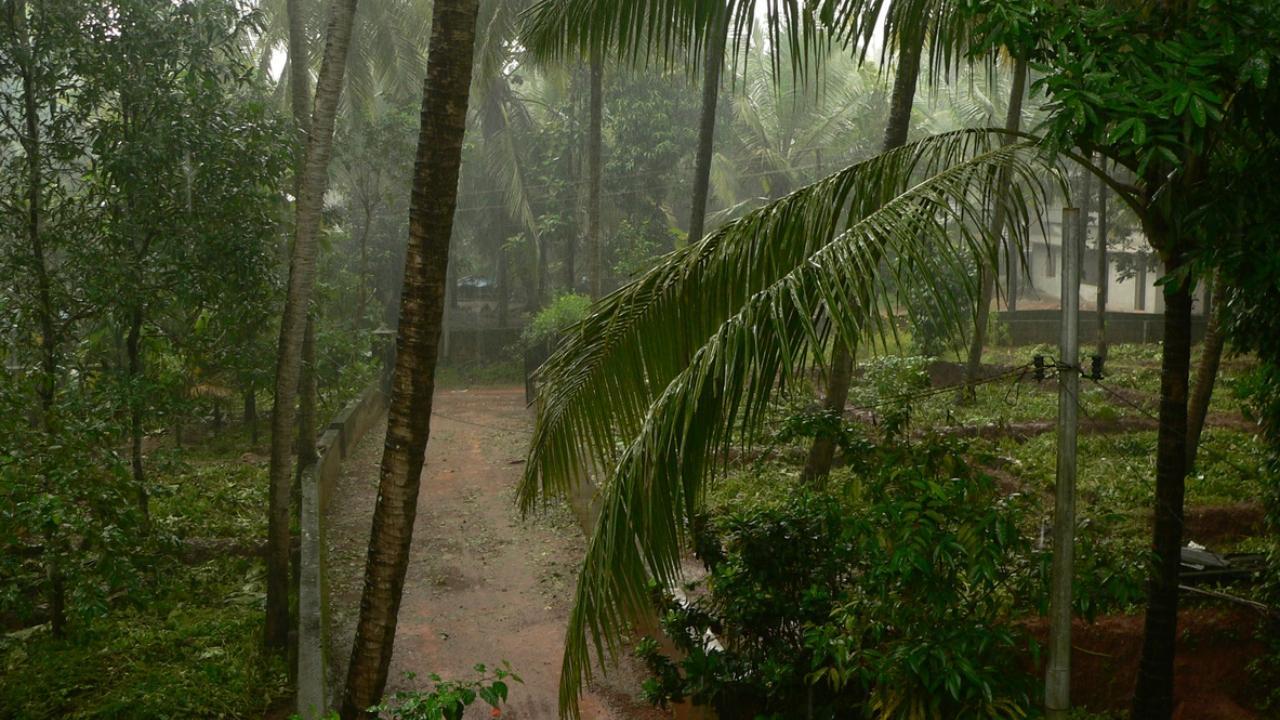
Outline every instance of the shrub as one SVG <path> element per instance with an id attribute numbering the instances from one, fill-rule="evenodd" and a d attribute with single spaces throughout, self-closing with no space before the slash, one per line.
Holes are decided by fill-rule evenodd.
<path id="1" fill-rule="evenodd" d="M 1020 497 L 1000 498 L 991 479 L 971 471 L 955 444 L 932 443 L 882 448 L 872 470 L 820 489 L 803 488 L 785 503 L 742 508 L 709 521 L 699 547 L 711 573 L 689 600 L 679 601 L 669 593 L 662 593 L 663 629 L 685 658 L 677 662 L 663 655 L 653 640 L 637 648 L 653 675 L 645 686 L 646 695 L 657 704 L 684 699 L 714 707 L 721 718 L 789 717 L 800 706 L 813 718 L 848 717 L 859 711 L 878 717 L 1020 717 L 1028 706 L 1031 681 L 1020 669 L 1017 653 L 1027 641 L 1010 621 L 1014 595 L 1007 590 L 1032 572 L 1027 543 L 1016 527 L 1024 512 Z"/>
<path id="2" fill-rule="evenodd" d="M 557 297 L 535 315 L 530 325 L 526 327 L 522 334 L 523 341 L 530 347 L 552 340 L 561 331 L 587 317 L 591 306 L 591 299 L 586 295 L 566 293 Z"/>
<path id="3" fill-rule="evenodd" d="M 443 680 L 438 674 L 428 675 L 434 684 L 429 691 L 402 691 L 394 693 L 392 704 L 376 706 L 370 710 L 375 713 L 385 713 L 393 720 L 461 720 L 467 708 L 479 699 L 490 705 L 494 717 L 501 715 L 501 707 L 507 700 L 509 688 L 507 681 L 522 682 L 521 678 L 512 671 L 509 664 L 504 661 L 500 667 L 493 668 L 491 673 L 484 664 L 474 665 L 477 679 L 462 681 Z M 410 672 L 407 676 L 411 681 L 415 676 Z"/>

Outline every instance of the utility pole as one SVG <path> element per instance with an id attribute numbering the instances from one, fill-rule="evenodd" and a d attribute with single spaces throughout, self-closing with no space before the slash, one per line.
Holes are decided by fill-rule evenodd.
<path id="1" fill-rule="evenodd" d="M 1077 208 L 1064 208 L 1062 223 L 1061 309 L 1062 313 L 1058 369 L 1059 389 L 1057 461 L 1053 536 L 1053 548 L 1050 599 L 1050 630 L 1045 692 L 1046 719 L 1051 720 L 1066 720 L 1070 710 L 1071 603 L 1073 573 L 1077 436 L 1077 402 L 1080 381 L 1079 360 L 1079 297 L 1082 248 L 1076 233 L 1081 214 Z"/>

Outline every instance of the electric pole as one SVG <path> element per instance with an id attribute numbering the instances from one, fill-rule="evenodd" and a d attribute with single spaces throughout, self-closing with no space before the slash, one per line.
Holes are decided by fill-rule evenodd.
<path id="1" fill-rule="evenodd" d="M 1046 719 L 1051 720 L 1066 720 L 1070 710 L 1071 605 L 1073 572 L 1077 435 L 1077 402 L 1080 378 L 1079 361 L 1079 299 L 1082 246 L 1075 234 L 1081 216 L 1077 208 L 1064 208 L 1062 222 L 1061 327 L 1058 370 L 1059 386 L 1057 459 L 1050 600 L 1050 633 L 1045 695 Z"/>

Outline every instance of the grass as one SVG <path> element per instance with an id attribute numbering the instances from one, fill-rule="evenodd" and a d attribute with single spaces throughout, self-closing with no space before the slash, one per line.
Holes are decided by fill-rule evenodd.
<path id="1" fill-rule="evenodd" d="M 105 614 L 75 623 L 65 641 L 52 638 L 44 626 L 0 638 L 0 716 L 36 720 L 59 718 L 257 718 L 289 693 L 284 662 L 262 652 L 262 625 L 265 585 L 260 560 L 223 556 L 198 565 L 185 565 L 159 540 L 153 565 L 137 584 L 116 595 Z M 252 545 L 265 535 L 266 464 L 252 456 L 241 460 L 245 448 L 240 430 L 229 428 L 227 433 L 190 448 L 156 453 L 151 457 L 153 534 L 158 538 L 221 538 Z"/>
<path id="2" fill-rule="evenodd" d="M 524 372 L 521 358 L 503 358 L 491 362 L 442 365 L 437 367 L 435 380 L 438 387 L 454 388 L 489 385 L 522 385 L 524 381 Z"/>

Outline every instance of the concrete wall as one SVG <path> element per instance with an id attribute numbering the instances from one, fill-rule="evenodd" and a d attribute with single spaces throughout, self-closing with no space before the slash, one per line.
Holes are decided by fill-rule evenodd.
<path id="1" fill-rule="evenodd" d="M 328 507 L 342 464 L 363 437 L 380 419 L 386 409 L 386 399 L 379 378 L 334 417 L 317 441 L 318 462 L 303 472 L 300 512 L 301 543 L 298 612 L 298 635 L 296 709 L 303 720 L 317 720 L 331 707 L 337 679 L 332 677 L 327 655 L 330 614 L 327 595 L 325 530 Z"/>
<path id="2" fill-rule="evenodd" d="M 1061 314 L 1058 309 L 1048 310 L 1023 310 L 1011 312 L 1003 311 L 995 314 L 998 319 L 1008 330 L 1007 343 L 1015 346 L 1041 344 L 1056 344 L 1059 340 Z M 1107 336 L 1110 343 L 1142 343 L 1159 342 L 1163 337 L 1163 316 L 1149 313 L 1117 312 L 1107 312 Z M 1080 315 L 1080 339 L 1085 346 L 1091 345 L 1096 336 L 1096 312 L 1082 311 Z M 1202 315 L 1193 315 L 1192 320 L 1192 342 L 1198 342 L 1204 337 L 1206 318 Z"/>

